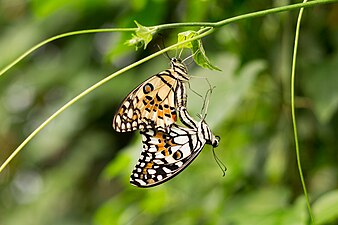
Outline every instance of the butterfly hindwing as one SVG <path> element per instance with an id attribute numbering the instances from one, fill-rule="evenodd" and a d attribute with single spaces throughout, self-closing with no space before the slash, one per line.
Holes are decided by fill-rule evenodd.
<path id="1" fill-rule="evenodd" d="M 199 140 L 196 130 L 180 127 L 175 124 L 173 124 L 169 127 L 168 132 L 157 131 L 152 129 L 148 129 L 141 132 L 142 136 L 143 148 L 140 158 L 133 171 L 131 177 L 130 182 L 139 187 L 149 187 L 157 185 L 171 179 L 185 169 L 200 152 L 205 144 L 205 140 Z"/>

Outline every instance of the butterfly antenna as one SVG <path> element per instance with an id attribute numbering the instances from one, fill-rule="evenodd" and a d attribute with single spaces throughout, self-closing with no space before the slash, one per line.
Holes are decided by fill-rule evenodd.
<path id="1" fill-rule="evenodd" d="M 165 52 L 165 54 L 170 61 L 171 59 L 171 58 L 168 53 L 169 52 Z"/>
<path id="2" fill-rule="evenodd" d="M 221 170 L 223 174 L 222 176 L 224 177 L 225 175 L 226 170 L 227 172 L 227 167 L 225 165 L 217 155 L 215 152 L 215 151 L 214 147 L 212 151 L 213 152 L 213 156 L 217 164 Z"/>
<path id="3" fill-rule="evenodd" d="M 170 58 L 167 52 L 164 52 L 166 53 L 162 54 L 163 58 L 164 56 L 165 58 L 170 60 Z M 160 51 L 161 50 L 162 50 L 159 44 L 156 44 L 156 45 Z"/>
<path id="4" fill-rule="evenodd" d="M 161 33 L 159 34 L 157 34 L 161 37 L 161 41 L 162 43 L 164 49 L 165 47 L 165 45 L 163 37 Z M 164 54 L 166 57 L 167 58 L 170 60 L 171 59 L 169 55 L 168 56 L 168 52 L 164 52 Z M 157 46 L 159 49 L 159 50 L 163 50 L 162 49 L 158 43 Z"/>

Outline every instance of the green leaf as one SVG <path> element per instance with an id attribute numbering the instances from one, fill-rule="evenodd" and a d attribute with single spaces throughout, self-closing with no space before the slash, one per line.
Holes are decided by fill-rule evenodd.
<path id="1" fill-rule="evenodd" d="M 193 42 L 193 47 L 192 49 L 194 53 L 194 57 L 193 55 L 194 60 L 196 63 L 197 64 L 202 67 L 205 68 L 212 70 L 216 70 L 221 71 L 221 69 L 216 66 L 212 64 L 207 56 L 203 47 L 202 41 L 200 40 L 196 41 L 198 42 Z"/>
<path id="2" fill-rule="evenodd" d="M 334 190 L 325 194 L 315 201 L 313 205 L 313 210 L 315 218 L 316 224 L 325 224 L 329 223 L 338 219 L 338 190 Z"/>
<path id="3" fill-rule="evenodd" d="M 126 41 L 125 44 L 129 46 L 135 46 L 136 50 L 139 48 L 140 48 L 145 45 L 144 42 L 144 40 L 136 35 L 134 34 L 132 34 L 132 38 Z"/>
<path id="4" fill-rule="evenodd" d="M 197 33 L 198 32 L 194 31 L 189 30 L 189 31 L 182 32 L 178 34 L 178 43 L 180 43 L 187 40 L 191 39 L 197 35 Z M 195 40 L 191 42 L 188 42 L 179 46 L 179 48 L 187 48 L 192 49 L 193 47 L 193 46 L 192 42 L 197 42 L 197 40 Z"/>
<path id="5" fill-rule="evenodd" d="M 203 40 L 199 39 L 197 40 L 193 40 L 190 42 L 185 43 L 179 46 L 181 48 L 188 48 L 192 50 L 193 57 L 196 64 L 204 68 L 206 68 L 212 70 L 216 70 L 221 71 L 218 67 L 212 64 L 211 63 L 209 59 L 206 55 L 205 51 L 203 47 L 202 41 Z M 189 31 L 182 32 L 178 34 L 178 43 L 194 38 L 198 33 L 199 32 L 189 30 Z"/>
<path id="6" fill-rule="evenodd" d="M 135 32 L 135 34 L 132 34 L 133 37 L 124 43 L 130 46 L 135 46 L 137 51 L 138 48 L 144 47 L 145 50 L 148 44 L 152 39 L 157 30 L 156 28 L 151 28 L 144 26 L 140 24 L 136 21 L 134 21 L 138 28 L 137 29 Z"/>

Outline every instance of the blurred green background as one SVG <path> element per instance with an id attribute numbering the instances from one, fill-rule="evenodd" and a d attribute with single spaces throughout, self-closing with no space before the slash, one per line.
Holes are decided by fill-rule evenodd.
<path id="1" fill-rule="evenodd" d="M 69 108 L 29 143 L 0 175 L 0 225 L 10 225 L 145 224 L 289 224 L 307 224 L 309 219 L 297 168 L 290 113 L 290 75 L 294 33 L 298 10 L 251 19 L 228 25 L 203 40 L 207 54 L 213 63 L 221 68 L 222 72 L 201 69 L 192 63 L 188 65 L 190 75 L 205 77 L 216 87 L 211 97 L 206 120 L 215 134 L 221 136 L 221 144 L 215 151 L 228 168 L 225 178 L 216 163 L 209 145 L 186 170 L 172 180 L 155 188 L 140 189 L 129 185 L 129 177 L 141 151 L 141 140 L 138 132 L 118 134 L 111 127 L 112 118 L 123 97 L 145 79 L 169 67 L 169 60 L 160 56 L 112 80 Z M 0 163 L 4 161 L 11 153 L 37 126 L 69 100 L 91 85 L 127 65 L 158 50 L 157 44 L 163 47 L 175 43 L 177 35 L 181 30 L 164 30 L 149 44 L 147 49 L 135 52 L 134 48 L 122 44 L 131 37 L 130 33 L 103 33 L 74 36 L 58 40 L 44 46 L 22 61 L 0 78 Z M 338 44 L 338 4 L 329 4 L 306 9 L 301 29 L 296 82 L 296 109 L 303 170 L 313 209 L 319 224 L 338 224 Z M 0 68 L 4 67 L 16 57 L 38 42 L 57 34 L 82 29 L 120 27 L 134 27 L 134 19 L 143 25 L 154 25 L 173 22 L 216 21 L 251 12 L 293 3 L 288 1 L 243 1 L 189 0 L 171 1 L 167 0 L 101 1 L 78 0 L 72 1 L 48 0 L 0 0 Z M 188 101 L 188 109 L 194 117 L 200 110 L 203 101 L 190 91 Z M 202 79 L 191 78 L 191 87 L 203 95 L 208 87 Z M 169 52 L 170 57 L 176 52 Z"/>

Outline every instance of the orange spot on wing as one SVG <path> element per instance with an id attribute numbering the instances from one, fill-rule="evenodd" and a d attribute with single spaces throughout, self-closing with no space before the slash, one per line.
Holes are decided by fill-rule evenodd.
<path id="1" fill-rule="evenodd" d="M 163 111 L 158 111 L 158 116 L 162 117 L 163 119 L 164 113 L 163 115 Z"/>
<path id="2" fill-rule="evenodd" d="M 172 139 L 168 140 L 167 143 L 171 146 L 175 146 L 177 145 L 173 143 L 172 140 Z"/>
<path id="3" fill-rule="evenodd" d="M 157 145 L 158 147 L 158 151 L 161 151 L 165 149 L 164 144 L 164 142 L 162 141 Z"/>
<path id="4" fill-rule="evenodd" d="M 144 167 L 142 172 L 143 174 L 147 174 L 147 170 L 152 168 L 153 167 L 153 163 L 151 162 L 152 163 L 147 163 L 145 167 Z"/>
<path id="5" fill-rule="evenodd" d="M 147 180 L 148 184 L 152 184 L 156 182 L 152 179 L 149 179 Z"/>
<path id="6" fill-rule="evenodd" d="M 156 152 L 160 152 L 167 149 L 164 147 L 165 143 L 165 138 L 164 140 L 163 133 L 161 132 L 157 132 L 155 136 L 153 136 L 159 140 L 159 143 L 157 145 L 158 151 Z"/>
<path id="7" fill-rule="evenodd" d="M 162 154 L 166 155 L 164 156 L 169 156 L 169 152 L 168 149 L 164 149 L 163 151 L 162 149 Z"/>
<path id="8" fill-rule="evenodd" d="M 157 132 L 155 136 L 154 137 L 158 139 L 162 139 L 161 140 L 163 139 L 163 136 L 162 132 Z"/>
<path id="9" fill-rule="evenodd" d="M 165 114 L 171 114 L 170 110 L 168 109 L 164 109 L 163 112 Z"/>
<path id="10" fill-rule="evenodd" d="M 181 158 L 181 153 L 179 152 L 175 152 L 174 155 L 175 153 L 174 158 L 179 159 Z"/>

